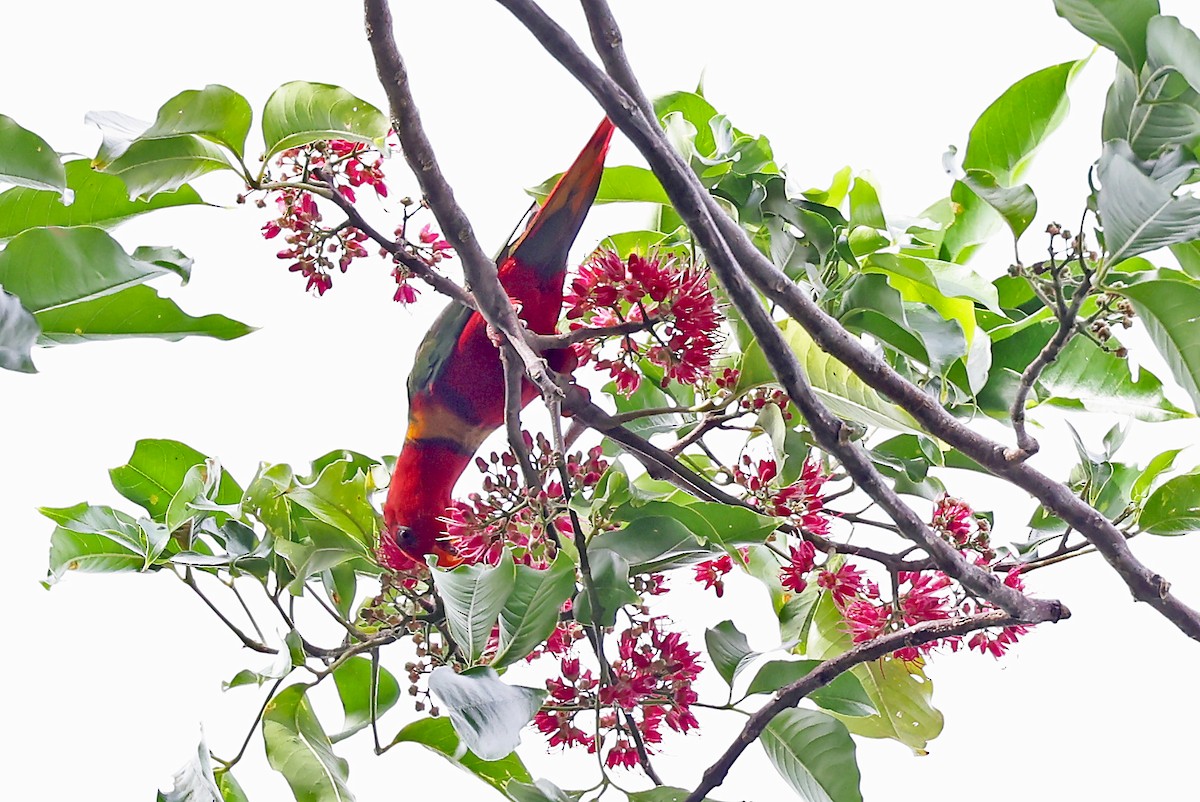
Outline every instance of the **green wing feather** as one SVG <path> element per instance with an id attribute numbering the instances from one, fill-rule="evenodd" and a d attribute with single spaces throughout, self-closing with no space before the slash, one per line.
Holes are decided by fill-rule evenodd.
<path id="1" fill-rule="evenodd" d="M 434 322 L 417 349 L 413 367 L 408 380 L 408 391 L 410 399 L 416 394 L 428 390 L 442 372 L 473 311 L 469 308 L 455 301 L 451 301 Z"/>

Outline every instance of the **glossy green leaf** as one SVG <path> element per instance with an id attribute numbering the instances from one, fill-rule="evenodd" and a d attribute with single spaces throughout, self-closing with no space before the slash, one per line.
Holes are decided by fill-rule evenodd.
<path id="1" fill-rule="evenodd" d="M 344 713 L 343 731 L 331 737 L 331 742 L 337 742 L 367 727 L 371 722 L 372 659 L 356 654 L 332 672 Z M 389 671 L 381 666 L 378 670 L 376 694 L 376 718 L 380 717 L 399 701 L 401 694 L 399 683 Z"/>
<path id="2" fill-rule="evenodd" d="M 1136 380 L 1132 378 L 1129 362 L 1101 349 L 1086 337 L 1075 337 L 1067 345 L 1056 360 L 1044 370 L 1039 380 L 1042 403 L 1071 407 L 1081 407 L 1092 412 L 1107 412 L 1131 415 L 1141 420 L 1158 421 L 1192 416 L 1172 403 L 1164 395 L 1162 382 L 1146 368 L 1142 367 Z"/>
<path id="3" fill-rule="evenodd" d="M 639 598 L 629 584 L 630 565 L 621 555 L 608 549 L 588 549 L 593 587 L 598 597 L 601 608 L 595 619 L 603 626 L 610 627 L 615 625 L 618 610 L 624 605 L 639 603 Z M 591 597 L 585 590 L 581 589 L 574 600 L 573 607 L 576 620 L 586 625 L 591 624 L 593 620 Z"/>
<path id="4" fill-rule="evenodd" d="M 42 138 L 17 124 L 12 118 L 0 114 L 0 183 L 45 190 L 54 190 L 69 202 L 70 198 L 63 166 L 55 150 Z"/>
<path id="5" fill-rule="evenodd" d="M 1170 250 L 1179 263 L 1183 271 L 1193 278 L 1200 279 L 1200 241 L 1194 241 L 1170 246 Z"/>
<path id="6" fill-rule="evenodd" d="M 1143 277 L 1136 284 L 1116 289 L 1133 303 L 1136 312 L 1169 367 L 1176 382 L 1188 392 L 1194 409 L 1200 409 L 1200 322 L 1195 313 L 1200 307 L 1200 283 L 1181 272 L 1161 269 Z"/>
<path id="7" fill-rule="evenodd" d="M 490 664 L 498 669 L 523 659 L 550 636 L 559 622 L 562 605 L 575 594 L 575 564 L 561 552 L 547 569 L 537 569 L 524 565 L 517 565 L 513 587 L 500 612 L 499 623 L 499 640 L 496 654 Z"/>
<path id="8" fill-rule="evenodd" d="M 520 743 L 520 731 L 531 721 L 547 694 L 546 690 L 509 685 L 501 681 L 497 672 L 489 667 L 476 668 L 460 674 L 447 666 L 440 666 L 429 674 L 429 688 L 443 704 L 457 733 L 467 748 L 484 760 L 498 760 L 512 753 Z"/>
<path id="9" fill-rule="evenodd" d="M 944 717 L 932 704 L 933 684 L 924 674 L 919 664 L 886 658 L 854 667 L 851 671 L 860 682 L 878 713 L 870 716 L 854 717 L 839 717 L 852 733 L 865 737 L 896 739 L 918 753 L 923 753 L 928 743 L 942 732 Z M 828 659 L 843 653 L 853 645 L 843 619 L 828 594 L 823 594 L 813 619 L 808 651 L 809 655 L 818 659 Z"/>
<path id="10" fill-rule="evenodd" d="M 293 488 L 287 492 L 291 502 L 305 508 L 317 518 L 349 535 L 368 548 L 373 548 L 379 525 L 378 514 L 368 500 L 367 476 L 361 472 L 346 478 L 346 460 L 338 460 L 324 468 L 315 482 Z"/>
<path id="11" fill-rule="evenodd" d="M 662 186 L 653 172 L 645 168 L 629 165 L 610 166 L 604 169 L 594 203 L 599 204 L 626 202 L 643 202 L 661 204 L 670 204 L 670 200 Z M 542 204 L 563 174 L 557 173 L 536 186 L 525 190 L 533 197 Z"/>
<path id="12" fill-rule="evenodd" d="M 142 140 L 163 139 L 182 135 L 193 134 L 230 149 L 240 160 L 244 155 L 245 141 L 251 125 L 252 111 L 249 103 L 238 93 L 222 85 L 211 84 L 200 90 L 186 90 L 166 102 L 159 110 L 154 124 L 140 135 Z"/>
<path id="13" fill-rule="evenodd" d="M 1163 474 L 1171 470 L 1178 455 L 1184 450 L 1180 448 L 1167 450 L 1156 455 L 1139 474 L 1131 489 L 1131 499 L 1136 502 L 1140 501 L 1146 498 L 1157 479 Z"/>
<path id="14" fill-rule="evenodd" d="M 1043 69 L 1023 78 L 1009 88 L 982 113 L 971 129 L 962 166 L 964 170 L 978 169 L 991 173 L 999 187 L 1010 187 L 1039 147 L 1059 125 L 1065 117 L 1069 107 L 1067 92 L 1075 74 L 1083 62 L 1073 61 Z M 941 250 L 950 261 L 965 262 L 979 245 L 986 241 L 1001 218 L 988 204 L 961 182 L 955 182 L 950 199 L 956 204 L 953 223 L 945 230 Z"/>
<path id="15" fill-rule="evenodd" d="M 219 773 L 216 778 L 218 787 L 221 793 L 221 800 L 224 802 L 249 802 L 248 798 L 241 786 L 229 771 L 226 770 Z"/>
<path id="16" fill-rule="evenodd" d="M 1185 79 L 1193 90 L 1200 91 L 1200 37 L 1182 24 L 1178 18 L 1171 16 L 1157 16 L 1150 19 L 1146 27 L 1146 41 L 1149 64 L 1154 67 L 1170 67 Z"/>
<path id="17" fill-rule="evenodd" d="M 149 199 L 158 193 L 177 190 L 197 178 L 210 172 L 233 169 L 225 152 L 219 146 L 197 136 L 183 135 L 167 138 L 134 140 L 121 155 L 110 162 L 94 159 L 92 163 L 95 168 L 120 179 L 125 184 L 129 199 Z"/>
<path id="18" fill-rule="evenodd" d="M 0 368 L 25 373 L 35 373 L 36 369 L 33 364 L 31 350 L 40 333 L 39 325 L 34 315 L 24 308 L 17 297 L 0 289 Z"/>
<path id="19" fill-rule="evenodd" d="M 836 677 L 833 681 L 810 693 L 808 697 L 827 710 L 849 716 L 869 716 L 877 712 L 869 696 L 856 676 L 850 672 L 844 672 Z M 747 695 L 772 693 L 805 677 L 822 662 L 817 660 L 790 661 L 780 660 L 767 662 L 759 669 L 746 691 Z"/>
<path id="20" fill-rule="evenodd" d="M 482 655 L 497 619 L 513 591 L 516 581 L 516 572 L 511 554 L 505 551 L 497 565 L 463 565 L 448 571 L 432 568 L 432 576 L 438 595 L 445 605 L 446 621 L 452 636 L 467 660 L 473 663 Z"/>
<path id="21" fill-rule="evenodd" d="M 1200 473 L 1190 473 L 1167 481 L 1147 498 L 1138 520 L 1141 529 L 1152 534 L 1167 535 L 1189 534 L 1200 529 Z"/>
<path id="22" fill-rule="evenodd" d="M 850 223 L 852 227 L 863 226 L 875 229 L 887 230 L 887 224 L 875 187 L 863 176 L 859 176 L 854 181 L 849 193 L 850 205 Z"/>
<path id="23" fill-rule="evenodd" d="M 214 775 L 212 759 L 206 743 L 202 737 L 199 745 L 190 760 L 174 774 L 170 791 L 158 793 L 158 802 L 223 802 L 224 796 Z"/>
<path id="24" fill-rule="evenodd" d="M 405 726 L 394 739 L 393 743 L 411 742 L 419 744 L 442 756 L 453 764 L 474 775 L 502 793 L 510 782 L 532 784 L 533 779 L 517 754 L 513 753 L 494 761 L 483 760 L 468 750 L 456 733 L 449 718 L 422 718 Z"/>
<path id="25" fill-rule="evenodd" d="M 1154 69 L 1148 64 L 1141 72 L 1141 79 L 1146 85 L 1140 89 L 1138 76 L 1123 64 L 1118 64 L 1114 80 L 1108 91 L 1102 122 L 1102 140 L 1126 140 L 1139 158 L 1151 159 L 1172 145 L 1192 147 L 1200 140 L 1200 92 L 1189 87 L 1185 80 L 1172 72 L 1149 81 Z"/>
<path id="26" fill-rule="evenodd" d="M 51 536 L 48 568 L 51 580 L 58 580 L 68 571 L 74 570 L 95 573 L 109 573 L 142 570 L 145 565 L 145 557 L 112 538 L 101 534 L 86 534 L 75 532 L 60 526 L 55 528 Z"/>
<path id="27" fill-rule="evenodd" d="M 706 630 L 705 641 L 709 658 L 713 666 L 728 685 L 732 686 L 737 675 L 761 654 L 750 649 L 747 638 L 729 619 Z"/>
<path id="28" fill-rule="evenodd" d="M 1102 187 L 1099 194 L 1099 211 L 1104 230 L 1109 264 L 1116 264 L 1121 261 L 1158 248 L 1200 239 L 1200 199 L 1186 195 L 1179 197 L 1174 195 L 1183 178 L 1177 171 L 1161 177 L 1146 174 L 1139 166 L 1127 143 L 1116 141 L 1105 143 L 1098 170 Z"/>
<path id="29" fill-rule="evenodd" d="M 212 314 L 196 317 L 187 314 L 171 299 L 160 296 L 155 289 L 147 286 L 132 286 L 114 293 L 36 313 L 35 318 L 41 329 L 40 345 L 60 345 L 133 338 L 148 338 L 175 341 L 191 336 L 201 336 L 224 340 L 237 339 L 256 330 L 252 327 L 219 314 Z"/>
<path id="30" fill-rule="evenodd" d="M 548 780 L 540 779 L 533 783 L 522 783 L 514 780 L 507 783 L 504 789 L 505 795 L 514 802 L 579 802 L 585 792 L 581 791 L 564 791 Z M 637 797 L 637 793 L 628 795 L 631 800 Z"/>
<path id="31" fill-rule="evenodd" d="M 1037 214 L 1037 199 L 1032 189 L 1026 183 L 1010 187 L 1002 186 L 994 175 L 988 171 L 976 168 L 967 170 L 961 181 L 982 200 L 999 213 L 1012 231 L 1014 239 L 1019 239 Z"/>
<path id="32" fill-rule="evenodd" d="M 689 92 L 676 92 L 657 98 L 653 101 L 655 113 L 661 120 L 674 113 L 679 115 L 695 128 L 695 148 L 699 155 L 706 157 L 715 153 L 717 149 L 715 137 L 709 122 L 718 114 L 715 108 L 700 94 Z"/>
<path id="33" fill-rule="evenodd" d="M 275 540 L 274 550 L 291 564 L 295 578 L 287 589 L 297 595 L 303 591 L 306 580 L 315 575 L 357 559 L 373 562 L 373 552 L 357 539 L 338 528 L 318 520 L 304 520 L 292 537 L 301 537 L 299 541 Z"/>
<path id="34" fill-rule="evenodd" d="M 920 433 L 919 424 L 901 408 L 885 400 L 841 363 L 821 350 L 798 323 L 784 320 L 780 325 L 785 339 L 798 358 L 816 394 L 839 417 L 867 425 L 880 427 L 895 431 Z M 741 393 L 758 386 L 776 381 L 760 346 L 755 341 L 746 348 L 741 361 L 739 382 L 736 392 Z"/>
<path id="35" fill-rule="evenodd" d="M 634 573 L 646 573 L 689 564 L 713 556 L 715 549 L 702 543 L 689 527 L 678 518 L 663 516 L 638 517 L 619 529 L 600 533 L 593 537 L 589 546 L 592 550 L 604 549 L 617 553 L 628 563 Z"/>
<path id="36" fill-rule="evenodd" d="M 144 508 L 156 520 L 163 520 L 171 500 L 179 491 L 190 468 L 204 464 L 209 457 L 178 441 L 163 439 L 142 439 L 137 442 L 127 463 L 109 470 L 109 475 L 114 487 L 122 496 Z M 242 490 L 227 471 L 223 470 L 215 499 L 220 504 L 236 504 L 241 498 Z"/>
<path id="37" fill-rule="evenodd" d="M 928 366 L 934 374 L 944 376 L 955 362 L 968 354 L 967 345 L 961 322 L 945 317 L 927 304 L 905 300 L 884 275 L 863 274 L 852 283 L 844 297 L 845 311 L 841 314 L 840 323 L 856 333 L 867 333 L 885 345 Z"/>
<path id="38" fill-rule="evenodd" d="M 865 270 L 890 276 L 899 276 L 936 291 L 946 298 L 965 298 L 982 305 L 997 314 L 1001 312 L 998 302 L 998 294 L 994 285 L 970 268 L 949 262 L 900 254 L 880 254 L 872 255 L 863 266 Z M 920 300 L 915 297 L 906 300 Z"/>
<path id="39" fill-rule="evenodd" d="M 67 508 L 39 508 L 41 513 L 52 520 L 61 528 L 82 536 L 102 536 L 111 540 L 141 557 L 143 562 L 140 568 L 148 568 L 158 557 L 165 547 L 169 532 L 144 519 L 137 521 L 125 513 L 107 506 L 92 506 L 85 502 Z"/>
<path id="40" fill-rule="evenodd" d="M 334 754 L 331 743 L 306 697 L 307 685 L 292 685 L 279 692 L 266 706 L 262 720 L 262 731 L 269 765 L 284 776 L 298 802 L 351 802 L 355 798 L 347 786 L 348 763 Z"/>
<path id="41" fill-rule="evenodd" d="M 29 230 L 13 239 L 0 254 L 0 285 L 19 298 L 26 309 L 34 313 L 71 303 L 100 297 L 143 282 L 167 270 L 160 264 L 131 257 L 105 231 L 92 227 L 74 228 L 42 228 Z"/>
<path id="42" fill-rule="evenodd" d="M 1140 69 L 1146 58 L 1147 22 L 1160 12 L 1158 0 L 1054 0 L 1056 12 L 1074 27 L 1092 40 L 1114 52 L 1122 62 L 1134 69 Z"/>
<path id="43" fill-rule="evenodd" d="M 860 776 L 854 743 L 844 724 L 824 713 L 805 709 L 788 709 L 774 717 L 759 737 L 768 758 L 788 784 L 807 802 L 861 802 Z"/>
<path id="44" fill-rule="evenodd" d="M 747 508 L 713 502 L 697 501 L 686 495 L 687 503 L 683 504 L 665 500 L 648 502 L 636 505 L 625 505 L 616 512 L 616 519 L 634 521 L 645 518 L 663 517 L 672 518 L 682 523 L 696 536 L 713 544 L 731 548 L 742 545 L 759 544 L 779 525 L 777 520 Z"/>
<path id="45" fill-rule="evenodd" d="M 263 135 L 267 150 L 264 159 L 269 160 L 282 151 L 316 141 L 339 139 L 369 144 L 381 150 L 385 148 L 385 138 L 390 127 L 387 116 L 374 106 L 339 87 L 327 84 L 293 81 L 280 86 L 268 99 L 264 108 L 262 121 Z"/>

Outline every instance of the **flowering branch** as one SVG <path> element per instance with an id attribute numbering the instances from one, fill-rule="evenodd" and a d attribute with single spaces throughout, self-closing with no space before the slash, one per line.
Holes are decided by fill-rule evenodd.
<path id="1" fill-rule="evenodd" d="M 743 751 L 756 740 L 774 717 L 785 710 L 795 707 L 799 701 L 855 666 L 881 658 L 901 648 L 915 646 L 941 639 L 960 636 L 976 630 L 1057 620 L 1051 617 L 1038 620 L 1019 619 L 999 609 L 963 618 L 924 622 L 859 644 L 839 656 L 823 662 L 802 678 L 780 689 L 772 700 L 750 716 L 741 731 L 722 755 L 704 772 L 701 782 L 686 798 L 684 802 L 702 802 L 709 792 L 720 785 Z"/>
<path id="2" fill-rule="evenodd" d="M 863 449 L 848 437 L 849 431 L 814 393 L 797 358 L 762 305 L 756 289 L 751 286 L 725 236 L 718 229 L 717 219 L 725 217 L 688 167 L 684 166 L 656 123 L 645 118 L 637 103 L 585 56 L 571 37 L 532 0 L 497 0 L 519 19 L 555 58 L 594 95 L 611 118 L 634 143 L 660 179 L 675 208 L 695 236 L 730 299 L 753 332 L 771 368 L 806 419 L 819 445 L 840 460 L 855 483 L 895 521 L 905 536 L 922 547 L 945 572 L 973 592 L 1020 618 L 1062 617 L 1064 609 L 1060 602 L 1033 601 L 972 563 L 932 531 L 883 479 Z M 758 253 L 734 223 L 725 219 L 748 247 Z M 849 335 L 832 319 L 830 325 Z"/>
<path id="3" fill-rule="evenodd" d="M 932 397 L 900 375 L 829 316 L 798 286 L 761 254 L 735 221 L 729 219 L 665 140 L 659 127 L 643 115 L 637 102 L 585 56 L 569 35 L 530 0 L 497 0 L 519 19 L 566 69 L 587 88 L 648 161 L 674 205 L 710 258 L 722 257 L 721 271 L 750 278 L 760 291 L 803 326 L 819 347 L 843 363 L 866 383 L 906 410 L 927 430 L 998 476 L 1025 490 L 1092 542 L 1140 600 L 1148 603 L 1189 636 L 1200 641 L 1200 614 L 1170 593 L 1170 582 L 1140 562 L 1131 552 L 1120 530 L 1091 506 L 1074 496 L 1066 486 L 1053 480 L 1023 462 L 1009 461 L 1006 447 L 983 436 L 953 417 Z"/>

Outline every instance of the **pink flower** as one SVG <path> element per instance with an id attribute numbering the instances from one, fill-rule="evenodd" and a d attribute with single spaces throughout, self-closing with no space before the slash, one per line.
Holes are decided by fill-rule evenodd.
<path id="1" fill-rule="evenodd" d="M 839 607 L 843 607 L 849 599 L 857 595 L 862 588 L 863 572 L 849 563 L 845 563 L 836 571 L 823 570 L 819 573 L 817 582 L 819 587 L 831 593 L 834 601 Z"/>
<path id="2" fill-rule="evenodd" d="M 807 586 L 807 574 L 814 568 L 815 548 L 812 543 L 805 541 L 798 546 L 791 547 L 791 561 L 781 569 L 780 577 L 783 587 L 796 593 L 803 592 Z"/>
<path id="3" fill-rule="evenodd" d="M 703 582 L 705 589 L 713 588 L 718 598 L 722 598 L 724 591 L 723 577 L 733 570 L 731 555 L 725 554 L 715 560 L 709 560 L 698 563 L 694 568 L 696 582 Z"/>

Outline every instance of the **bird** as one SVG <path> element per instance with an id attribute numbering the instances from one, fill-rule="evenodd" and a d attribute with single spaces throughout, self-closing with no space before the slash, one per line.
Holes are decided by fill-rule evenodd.
<path id="1" fill-rule="evenodd" d="M 500 353 L 480 313 L 452 301 L 433 323 L 418 348 L 407 386 L 409 403 L 406 436 L 394 468 L 383 509 L 384 522 L 379 551 L 382 564 L 397 569 L 435 554 L 439 567 L 450 568 L 463 561 L 446 539 L 446 517 L 454 486 L 485 438 L 505 422 L 505 383 Z M 602 121 L 569 169 L 562 175 L 517 239 L 501 251 L 496 264 L 500 284 L 519 307 L 518 315 L 535 334 L 554 334 L 561 312 L 568 253 L 596 197 L 614 127 L 607 118 Z M 574 366 L 568 349 L 546 352 L 550 368 L 564 372 Z M 539 392 L 527 378 L 523 381 L 520 401 L 523 409 Z"/>

